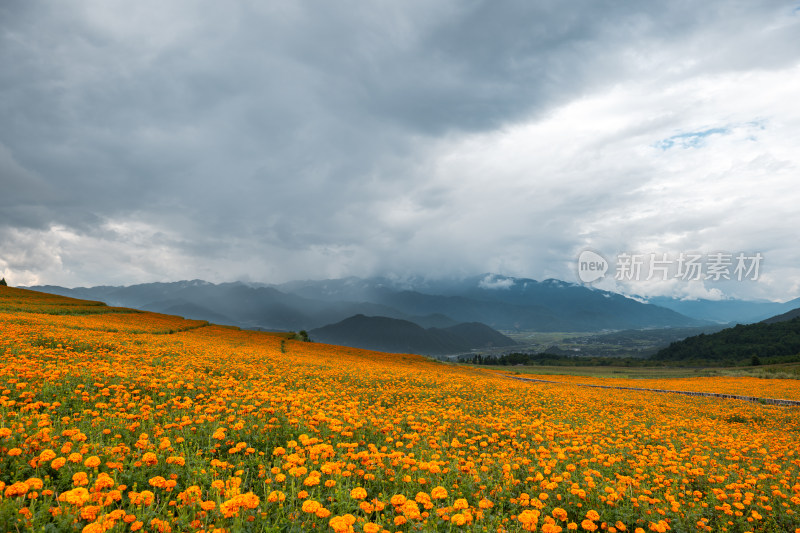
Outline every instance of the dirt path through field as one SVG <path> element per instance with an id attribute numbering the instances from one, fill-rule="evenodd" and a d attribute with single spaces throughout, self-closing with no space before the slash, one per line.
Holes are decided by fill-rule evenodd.
<path id="1" fill-rule="evenodd" d="M 679 394 L 683 395 L 694 396 L 715 397 L 727 399 L 735 399 L 774 405 L 800 407 L 800 401 L 782 399 L 764 398 L 757 397 L 705 392 L 691 391 L 684 391 L 661 389 L 643 388 L 616 386 L 601 385 L 581 383 L 571 383 L 556 381 L 505 375 L 510 378 L 523 381 L 565 385 L 599 388 L 639 391 L 649 392 Z"/>

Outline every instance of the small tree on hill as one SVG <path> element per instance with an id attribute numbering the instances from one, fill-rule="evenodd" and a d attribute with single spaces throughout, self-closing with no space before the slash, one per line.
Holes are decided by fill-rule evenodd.
<path id="1" fill-rule="evenodd" d="M 1 279 L 0 280 L 0 286 L 7 286 L 7 283 L 4 277 Z"/>
<path id="2" fill-rule="evenodd" d="M 308 334 L 305 330 L 301 330 L 297 333 L 291 332 L 292 334 L 291 338 L 295 340 L 299 340 L 305 342 L 313 342 L 310 338 Z"/>

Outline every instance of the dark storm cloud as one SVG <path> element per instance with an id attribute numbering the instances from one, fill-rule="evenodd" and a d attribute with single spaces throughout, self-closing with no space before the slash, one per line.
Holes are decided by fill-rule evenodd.
<path id="1" fill-rule="evenodd" d="M 497 254 L 531 230 L 496 223 L 507 214 L 499 204 L 486 211 L 480 186 L 467 195 L 449 170 L 435 175 L 461 138 L 487 134 L 545 118 L 560 106 L 630 82 L 668 85 L 694 76 L 739 71 L 783 69 L 796 63 L 800 50 L 791 3 L 671 2 L 463 2 L 101 2 L 45 3 L 11 0 L 0 5 L 0 170 L 5 194 L 0 199 L 0 233 L 17 247 L 38 238 L 78 275 L 82 261 L 111 242 L 121 255 L 152 251 L 151 265 L 135 275 L 194 277 L 191 267 L 176 269 L 176 256 L 188 263 L 238 260 L 244 267 L 235 274 L 261 277 L 254 256 L 270 257 L 268 274 L 286 278 L 319 257 L 329 258 L 334 271 L 384 269 L 398 263 L 411 270 L 442 266 L 442 256 L 420 257 L 443 236 L 430 228 L 451 228 L 437 252 L 459 258 L 475 238 Z M 521 201 L 511 216 L 536 226 L 554 216 L 544 205 L 560 205 L 558 187 L 547 186 L 547 177 L 526 171 L 530 187 L 546 197 L 531 214 Z M 572 224 L 561 224 L 560 244 L 548 242 L 555 256 L 570 252 Z M 615 194 L 598 192 L 569 200 L 589 211 L 592 199 L 619 200 Z M 476 212 L 489 233 L 462 220 L 465 212 Z M 200 273 L 219 276 L 220 268 Z M 498 177 L 498 189 L 510 187 Z M 34 232 L 52 233 L 46 240 Z"/>

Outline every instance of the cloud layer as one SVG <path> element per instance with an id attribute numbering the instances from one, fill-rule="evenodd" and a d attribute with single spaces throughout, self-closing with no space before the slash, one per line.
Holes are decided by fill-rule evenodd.
<path id="1" fill-rule="evenodd" d="M 95 1 L 50 5 L 14 0 L 0 6 L 0 272 L 15 284 L 99 285 L 190 278 L 266 281 L 373 274 L 451 276 L 484 272 L 574 280 L 576 256 L 586 247 L 603 252 L 759 251 L 766 257 L 760 282 L 726 286 L 724 293 L 784 299 L 800 295 L 800 251 L 796 245 L 800 127 L 799 3 L 773 1 L 739 5 L 728 2 L 590 2 L 565 8 L 561 2 L 356 2 L 326 6 L 317 2 L 137 2 Z M 627 292 L 697 295 L 716 289 L 669 282 L 616 286 Z"/>

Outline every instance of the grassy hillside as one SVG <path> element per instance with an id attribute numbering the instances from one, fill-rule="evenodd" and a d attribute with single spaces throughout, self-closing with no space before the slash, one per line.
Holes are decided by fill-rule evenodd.
<path id="1" fill-rule="evenodd" d="M 522 383 L 491 372 L 434 362 L 414 355 L 392 355 L 293 340 L 287 336 L 246 331 L 163 315 L 132 311 L 0 286 L 0 522 L 3 531 L 221 532 L 324 531 L 662 531 L 793 531 L 800 526 L 800 411 L 753 403 L 578 387 L 566 379 L 557 384 Z M 768 397 L 774 380 L 747 378 L 703 378 L 698 388 L 759 389 L 757 396 Z"/>
<path id="2" fill-rule="evenodd" d="M 670 344 L 651 358 L 656 361 L 674 362 L 678 361 L 690 364 L 703 364 L 714 363 L 719 364 L 778 363 L 800 361 L 800 317 L 776 322 L 765 322 L 747 325 L 740 325 L 707 335 L 701 334 Z"/>

